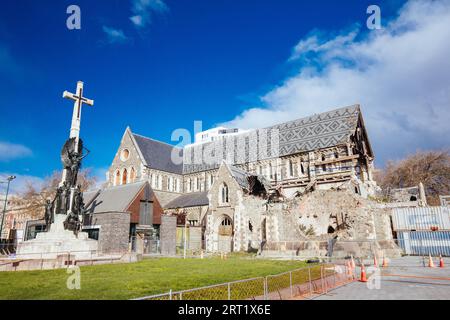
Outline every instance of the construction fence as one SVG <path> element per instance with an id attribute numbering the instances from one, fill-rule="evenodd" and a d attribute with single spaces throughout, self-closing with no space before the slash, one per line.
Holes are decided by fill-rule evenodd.
<path id="1" fill-rule="evenodd" d="M 355 270 L 350 268 L 343 264 L 321 264 L 302 268 L 278 274 L 235 281 L 192 289 L 177 291 L 170 290 L 165 293 L 138 298 L 133 300 L 281 300 L 304 299 L 310 299 L 318 295 L 325 294 L 329 291 L 340 286 L 347 284 L 356 280 Z"/>

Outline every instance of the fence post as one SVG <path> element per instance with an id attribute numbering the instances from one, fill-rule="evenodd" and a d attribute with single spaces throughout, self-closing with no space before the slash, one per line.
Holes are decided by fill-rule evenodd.
<path id="1" fill-rule="evenodd" d="M 291 298 L 293 298 L 293 286 L 292 275 L 292 271 L 289 272 L 290 280 L 290 290 Z"/>
<path id="2" fill-rule="evenodd" d="M 228 286 L 228 300 L 231 300 L 231 285 L 229 281 Z"/>
<path id="3" fill-rule="evenodd" d="M 268 290 L 267 281 L 267 277 L 268 276 L 264 277 L 263 288 L 264 286 L 264 300 L 268 300 Z"/>
<path id="4" fill-rule="evenodd" d="M 311 269 L 312 268 L 308 267 L 309 281 L 309 286 L 310 296 L 312 296 L 312 289 L 311 274 Z"/>
<path id="5" fill-rule="evenodd" d="M 320 293 L 323 293 L 324 289 L 324 285 L 323 270 L 323 265 L 321 265 L 320 270 L 321 286 L 321 290 L 322 292 Z"/>
<path id="6" fill-rule="evenodd" d="M 169 294 L 169 300 L 172 300 L 172 289 L 170 289 Z"/>

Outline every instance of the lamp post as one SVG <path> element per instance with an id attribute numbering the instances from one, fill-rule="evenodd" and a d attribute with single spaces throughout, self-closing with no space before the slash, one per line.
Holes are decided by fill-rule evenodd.
<path id="1" fill-rule="evenodd" d="M 10 185 L 11 181 L 15 179 L 17 177 L 15 176 L 9 176 L 7 179 L 7 188 L 5 198 L 3 211 L 2 218 L 0 226 L 0 239 L 1 241 L 3 230 L 3 225 L 6 212 L 7 202 L 7 201 L 9 190 Z"/>

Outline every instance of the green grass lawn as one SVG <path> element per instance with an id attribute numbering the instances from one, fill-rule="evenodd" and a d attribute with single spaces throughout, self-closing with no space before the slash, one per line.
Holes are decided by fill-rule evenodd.
<path id="1" fill-rule="evenodd" d="M 281 261 L 254 259 L 238 256 L 231 256 L 226 261 L 219 258 L 195 259 L 164 258 L 146 259 L 137 263 L 125 264 L 113 264 L 81 267 L 81 290 L 68 290 L 66 284 L 69 275 L 65 269 L 36 271 L 0 272 L 0 299 L 127 299 L 166 292 L 172 290 L 188 289 L 231 281 L 279 273 L 306 266 L 305 262 L 293 261 Z"/>

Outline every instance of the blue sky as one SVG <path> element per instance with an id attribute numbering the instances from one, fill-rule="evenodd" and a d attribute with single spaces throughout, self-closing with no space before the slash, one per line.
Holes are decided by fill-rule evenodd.
<path id="1" fill-rule="evenodd" d="M 448 100 L 449 77 L 443 73 L 436 74 L 426 63 L 436 58 L 441 65 L 448 59 L 449 46 L 428 48 L 412 65 L 405 61 L 405 67 L 393 72 L 407 82 L 403 85 L 389 83 L 389 65 L 402 60 L 396 53 L 411 57 L 411 44 L 422 50 L 417 44 L 436 23 L 441 23 L 449 29 L 449 6 L 442 2 L 421 1 L 413 5 L 400 1 L 378 1 L 382 14 L 383 31 L 365 29 L 367 16 L 366 9 L 374 1 L 350 0 L 345 1 L 255 0 L 227 1 L 120 0 L 84 1 L 19 0 L 1 2 L 0 18 L 0 175 L 14 174 L 37 181 L 60 167 L 59 151 L 68 135 L 73 103 L 62 99 L 63 90 L 74 91 L 77 79 L 85 81 L 85 96 L 95 100 L 95 106 L 83 108 L 81 135 L 91 153 L 83 164 L 102 177 L 104 170 L 110 165 L 126 126 L 130 125 L 134 132 L 168 142 L 174 129 L 181 128 L 193 130 L 193 120 L 201 120 L 205 129 L 220 124 L 248 127 L 270 124 L 354 103 L 361 102 L 380 166 L 388 159 L 400 157 L 419 148 L 449 146 L 440 119 L 448 116 Z M 66 26 L 66 7 L 76 3 L 81 9 L 81 30 L 68 30 Z M 414 74 L 410 69 L 423 75 L 430 72 L 430 82 L 439 81 L 439 88 L 429 91 L 418 83 L 407 83 Z M 378 67 L 380 78 L 375 90 L 367 90 L 360 84 L 372 81 L 374 74 L 366 71 Z M 424 110 L 435 112 L 435 117 L 426 122 L 421 115 Z M 381 126 L 387 117 L 394 123 L 387 130 Z M 415 85 L 422 90 L 419 99 L 409 92 L 417 92 Z M 398 139 L 390 139 L 382 134 L 391 131 Z M 410 101 L 422 101 L 419 106 L 409 106 Z M 427 99 L 428 94 L 433 97 L 443 95 L 441 100 Z M 418 117 L 409 118 L 416 107 Z M 387 101 L 396 103 L 387 107 Z"/>

